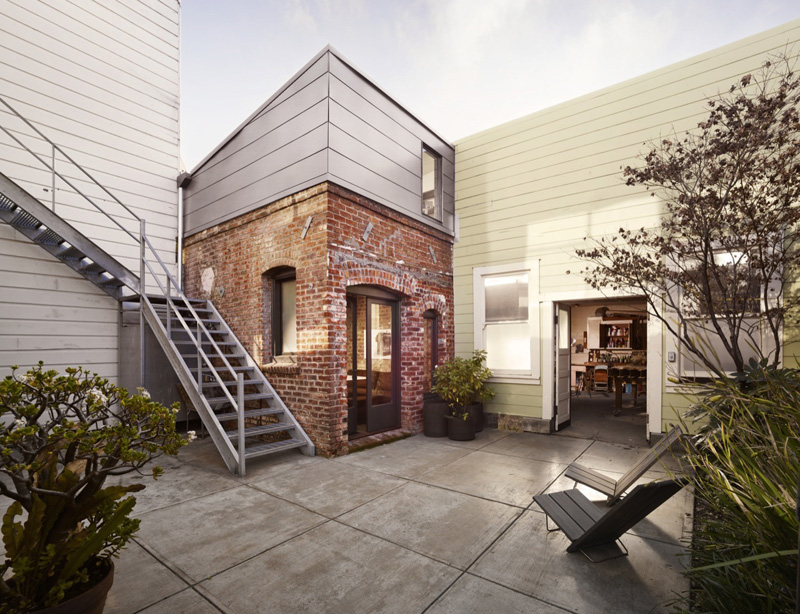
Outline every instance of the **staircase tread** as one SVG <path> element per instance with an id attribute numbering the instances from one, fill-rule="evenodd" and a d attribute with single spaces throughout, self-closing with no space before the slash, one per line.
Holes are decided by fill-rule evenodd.
<path id="1" fill-rule="evenodd" d="M 214 387 L 229 386 L 234 386 L 238 384 L 237 380 L 223 380 L 223 384 L 221 384 L 215 380 L 214 381 L 202 382 L 202 386 L 208 388 Z M 262 380 L 258 379 L 246 379 L 242 382 L 244 386 L 249 386 L 256 385 L 262 383 Z"/>
<path id="2" fill-rule="evenodd" d="M 196 345 L 195 340 L 175 340 L 171 340 L 177 345 Z M 238 343 L 234 341 L 220 341 L 214 340 L 214 343 L 219 346 L 234 346 Z M 204 340 L 202 342 L 203 345 L 212 345 L 212 341 Z"/>
<path id="3" fill-rule="evenodd" d="M 246 418 L 270 415 L 276 415 L 283 412 L 283 408 L 259 408 L 257 409 L 249 409 L 245 411 L 245 416 Z M 228 412 L 215 415 L 220 422 L 230 420 L 237 419 L 238 415 L 236 412 Z"/>
<path id="4" fill-rule="evenodd" d="M 296 427 L 290 423 L 274 423 L 270 424 L 254 426 L 245 428 L 245 438 L 260 435 L 269 434 L 278 432 L 291 430 Z M 238 431 L 234 430 L 224 432 L 230 439 L 238 439 Z"/>
<path id="5" fill-rule="evenodd" d="M 245 458 L 251 458 L 281 451 L 305 446 L 307 442 L 297 439 L 289 439 L 277 442 L 260 444 L 248 447 L 245 451 Z"/>
<path id="6" fill-rule="evenodd" d="M 243 371 L 254 370 L 254 367 L 245 365 L 243 366 L 239 366 L 233 365 L 232 367 L 234 371 Z M 189 371 L 194 372 L 198 370 L 196 366 L 192 367 L 187 367 Z M 218 367 L 222 370 L 227 370 L 227 367 Z M 208 368 L 204 366 L 203 369 L 204 371 L 208 371 Z M 230 357 L 227 354 L 226 357 Z"/>
<path id="7" fill-rule="evenodd" d="M 244 401 L 267 399 L 271 399 L 275 396 L 270 393 L 254 393 L 250 394 L 244 394 Z M 226 396 L 222 396 L 220 397 L 206 398 L 207 402 L 210 404 L 222 402 L 229 402 L 228 397 Z M 235 399 L 235 395 L 233 395 Z"/>

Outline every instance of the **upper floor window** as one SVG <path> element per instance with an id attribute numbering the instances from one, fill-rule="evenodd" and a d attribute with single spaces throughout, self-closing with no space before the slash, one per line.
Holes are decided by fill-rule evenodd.
<path id="1" fill-rule="evenodd" d="M 441 194 L 441 157 L 436 154 L 428 148 L 423 145 L 422 154 L 422 213 L 427 216 L 437 220 L 441 220 L 441 203 L 442 199 Z"/>

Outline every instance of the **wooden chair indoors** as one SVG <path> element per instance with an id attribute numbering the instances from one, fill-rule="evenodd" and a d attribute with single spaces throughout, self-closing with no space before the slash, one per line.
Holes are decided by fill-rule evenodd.
<path id="1" fill-rule="evenodd" d="M 593 389 L 596 391 L 608 392 L 609 389 L 608 384 L 609 379 L 608 376 L 608 365 L 596 365 L 594 368 L 594 382 Z"/>

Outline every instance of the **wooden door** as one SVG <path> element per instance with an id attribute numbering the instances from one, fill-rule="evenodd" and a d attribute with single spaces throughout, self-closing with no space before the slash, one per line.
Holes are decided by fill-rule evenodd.
<path id="1" fill-rule="evenodd" d="M 571 379 L 571 350 L 570 327 L 570 310 L 569 306 L 557 303 L 554 307 L 555 317 L 555 337 L 554 341 L 555 353 L 555 374 L 554 394 L 555 406 L 554 410 L 555 418 L 555 430 L 560 430 L 570 425 L 571 418 L 570 405 Z"/>

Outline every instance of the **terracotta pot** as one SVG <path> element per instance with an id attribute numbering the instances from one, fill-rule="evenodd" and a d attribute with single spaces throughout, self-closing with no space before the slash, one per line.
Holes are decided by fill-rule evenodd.
<path id="1" fill-rule="evenodd" d="M 479 402 L 468 405 L 467 409 L 473 417 L 475 428 L 475 433 L 481 432 L 484 428 L 484 410 L 483 403 Z"/>
<path id="2" fill-rule="evenodd" d="M 108 560 L 108 572 L 99 582 L 84 592 L 60 604 L 44 609 L 36 611 L 36 614 L 102 614 L 105 604 L 107 595 L 113 583 L 114 569 L 113 561 Z"/>
<path id="3" fill-rule="evenodd" d="M 467 441 L 475 439 L 475 434 L 473 417 L 470 413 L 466 420 L 449 415 L 446 417 L 448 424 L 448 436 L 451 440 L 458 441 Z"/>
<path id="4" fill-rule="evenodd" d="M 430 437 L 446 437 L 448 434 L 447 423 L 445 418 L 449 413 L 449 405 L 437 397 L 433 397 L 424 399 L 423 409 L 424 415 L 424 435 Z"/>

